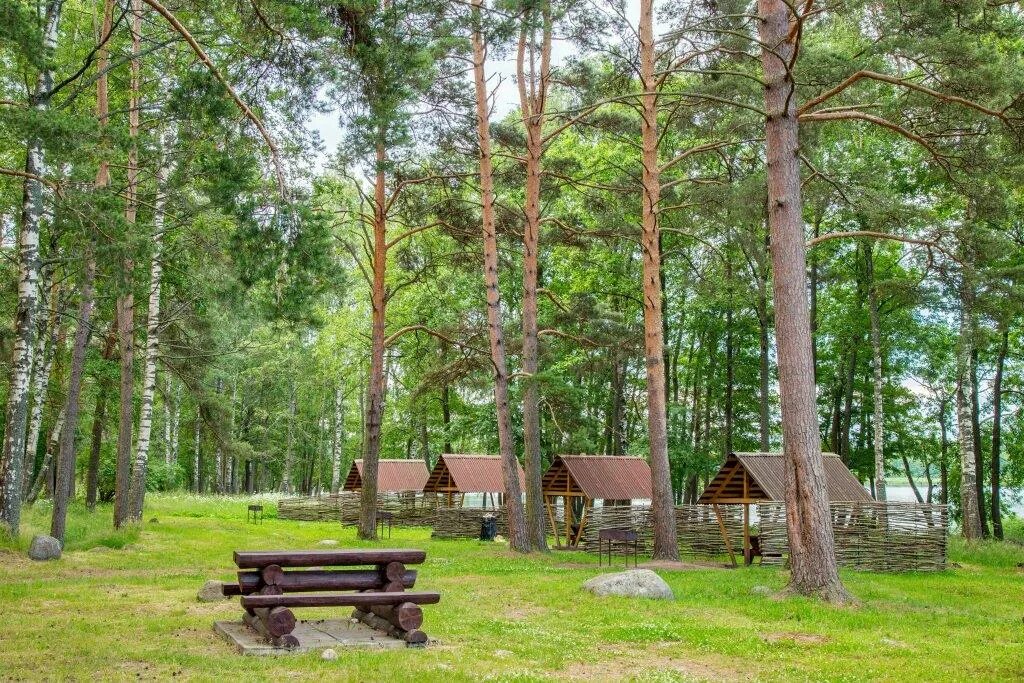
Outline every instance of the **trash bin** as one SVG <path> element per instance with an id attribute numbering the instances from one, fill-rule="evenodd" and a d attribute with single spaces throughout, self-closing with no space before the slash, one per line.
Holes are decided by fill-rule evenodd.
<path id="1" fill-rule="evenodd" d="M 480 540 L 485 541 L 494 541 L 497 535 L 497 516 L 490 514 L 483 516 L 482 521 L 480 535 Z"/>

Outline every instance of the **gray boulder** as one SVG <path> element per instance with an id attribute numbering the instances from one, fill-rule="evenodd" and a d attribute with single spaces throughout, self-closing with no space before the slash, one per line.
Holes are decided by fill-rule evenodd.
<path id="1" fill-rule="evenodd" d="M 197 599 L 202 602 L 214 602 L 223 600 L 228 597 L 223 594 L 223 582 L 218 580 L 207 580 L 197 594 Z"/>
<path id="2" fill-rule="evenodd" d="M 672 600 L 674 596 L 672 590 L 665 581 L 654 572 L 648 569 L 635 569 L 616 573 L 604 574 L 594 577 L 583 584 L 583 588 L 599 596 L 617 596 Z"/>
<path id="3" fill-rule="evenodd" d="M 37 561 L 45 561 L 59 559 L 62 553 L 62 547 L 60 541 L 50 536 L 41 534 L 33 537 L 28 552 L 30 559 Z"/>
<path id="4" fill-rule="evenodd" d="M 318 542 L 317 545 L 320 546 L 331 547 L 340 545 L 338 541 L 333 539 L 325 539 Z"/>

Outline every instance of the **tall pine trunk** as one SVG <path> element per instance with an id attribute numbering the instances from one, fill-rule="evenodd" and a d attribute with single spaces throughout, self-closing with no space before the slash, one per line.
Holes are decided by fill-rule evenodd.
<path id="1" fill-rule="evenodd" d="M 36 333 L 35 316 L 40 275 L 39 253 L 40 227 L 44 211 L 44 184 L 33 177 L 27 177 L 24 183 L 21 229 L 19 233 L 17 251 L 18 277 L 14 343 L 9 374 L 9 386 L 6 409 L 3 448 L 0 458 L 0 529 L 17 534 L 20 524 L 25 454 L 30 382 Z M 42 65 L 30 103 L 31 108 L 41 114 L 49 108 L 49 93 L 53 86 L 52 58 L 57 44 L 59 22 L 63 4 L 62 0 L 51 0 L 46 3 L 42 23 Z M 43 140 L 33 133 L 27 143 L 25 171 L 32 176 L 44 177 L 47 172 Z"/>
<path id="2" fill-rule="evenodd" d="M 494 393 L 497 416 L 498 437 L 505 492 L 505 502 L 510 548 L 526 553 L 533 547 L 546 547 L 546 538 L 540 545 L 535 537 L 537 530 L 527 526 L 522 505 L 522 494 L 511 424 L 508 385 L 498 273 L 498 251 L 494 209 L 493 174 L 490 139 L 487 90 L 484 70 L 485 52 L 480 13 L 481 0 L 473 0 L 473 14 L 475 25 L 472 37 L 476 102 L 477 134 L 480 158 L 479 164 L 482 210 L 484 269 L 491 362 L 494 370 Z"/>
<path id="3" fill-rule="evenodd" d="M 552 35 L 550 5 L 546 0 L 538 7 L 542 22 L 539 73 L 535 58 L 534 42 L 536 11 L 524 11 L 519 38 L 516 65 L 521 114 L 526 135 L 524 210 L 522 323 L 523 327 L 522 370 L 526 377 L 523 392 L 523 417 L 526 488 L 526 513 L 531 545 L 541 551 L 547 548 L 542 487 L 542 463 L 540 429 L 539 390 L 536 377 L 539 370 L 538 349 L 538 303 L 537 299 L 539 244 L 541 213 L 540 199 L 543 146 L 543 129 L 549 84 Z M 529 51 L 529 73 L 525 67 Z"/>
<path id="4" fill-rule="evenodd" d="M 64 410 L 65 420 L 60 437 L 57 459 L 57 475 L 54 490 L 54 502 L 52 514 L 50 535 L 63 544 L 68 506 L 71 498 L 76 459 L 76 439 L 82 381 L 84 372 L 87 347 L 90 334 L 90 323 L 93 304 L 93 285 L 95 276 L 96 264 L 90 249 L 86 257 L 86 267 L 80 293 L 81 298 L 76 331 L 73 345 L 69 386 Z"/>
<path id="5" fill-rule="evenodd" d="M 642 150 L 642 273 L 649 442 L 652 477 L 652 514 L 654 526 L 653 559 L 679 560 L 679 551 L 668 452 L 662 302 L 660 235 L 657 212 L 660 198 L 660 176 L 657 151 L 658 133 L 655 63 L 655 42 L 653 28 L 653 0 L 641 0 L 639 30 L 642 118 L 641 138 Z"/>
<path id="6" fill-rule="evenodd" d="M 786 508 L 791 570 L 789 590 L 799 594 L 817 595 L 829 601 L 842 602 L 849 598 L 838 576 L 817 414 L 812 343 L 808 302 L 805 241 L 803 228 L 798 129 L 794 82 L 788 67 L 795 59 L 797 32 L 791 24 L 792 14 L 786 0 L 757 0 L 765 88 L 767 181 L 778 364 L 786 476 Z"/>
<path id="7" fill-rule="evenodd" d="M 123 291 L 117 299 L 121 370 L 120 387 L 120 412 L 115 483 L 114 527 L 119 528 L 133 517 L 133 502 L 131 492 L 132 470 L 132 452 L 134 425 L 134 293 L 134 261 L 130 252 L 123 261 Z M 132 59 L 130 71 L 129 132 L 132 142 L 128 155 L 126 213 L 125 217 L 128 231 L 134 228 L 138 210 L 138 190 L 139 178 L 138 155 L 140 64 L 138 57 Z M 138 55 L 141 47 L 141 0 L 131 0 L 132 21 L 131 25 L 132 53 Z"/>
<path id="8" fill-rule="evenodd" d="M 358 537 L 362 539 L 376 539 L 377 476 L 386 384 L 384 365 L 386 309 L 387 302 L 386 281 L 387 239 L 386 188 L 385 166 L 387 159 L 382 130 L 381 138 L 376 147 L 376 170 L 374 186 L 373 255 L 372 263 L 373 275 L 371 293 L 372 321 L 371 338 L 371 359 L 367 392 L 366 430 L 363 457 L 362 488 L 360 494 L 360 510 Z"/>

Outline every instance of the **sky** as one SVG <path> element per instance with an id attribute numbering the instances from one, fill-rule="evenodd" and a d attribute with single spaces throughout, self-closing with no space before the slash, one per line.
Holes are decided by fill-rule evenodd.
<path id="1" fill-rule="evenodd" d="M 484 66 L 488 77 L 488 88 L 494 100 L 492 119 L 499 120 L 518 107 L 518 93 L 514 77 L 515 73 L 515 53 L 511 52 L 501 58 L 489 58 Z M 307 129 L 318 132 L 324 144 L 324 149 L 312 163 L 313 170 L 318 173 L 323 171 L 328 159 L 337 149 L 341 141 L 342 135 L 339 111 L 334 111 L 313 114 L 307 123 Z M 556 68 L 565 62 L 572 53 L 573 47 L 567 41 L 555 39 L 552 44 L 552 66 Z M 626 10 L 629 21 L 635 28 L 639 15 L 639 0 L 626 0 Z"/>

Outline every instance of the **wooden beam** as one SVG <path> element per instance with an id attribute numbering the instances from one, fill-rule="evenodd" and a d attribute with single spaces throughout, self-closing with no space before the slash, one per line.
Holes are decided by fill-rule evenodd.
<path id="1" fill-rule="evenodd" d="M 735 568 L 737 564 L 735 556 L 721 512 L 717 503 L 713 503 L 712 507 L 715 513 L 722 536 L 732 564 Z"/>

